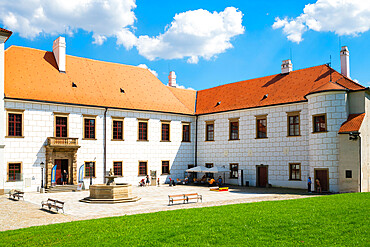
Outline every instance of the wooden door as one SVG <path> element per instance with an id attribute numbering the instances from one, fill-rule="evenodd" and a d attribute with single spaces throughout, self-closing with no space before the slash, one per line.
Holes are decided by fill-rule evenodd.
<path id="1" fill-rule="evenodd" d="M 257 180 L 258 184 L 256 184 L 260 187 L 266 187 L 268 183 L 268 175 L 267 177 L 268 173 L 267 166 L 259 166 L 257 167 L 258 171 L 257 169 L 258 182 Z"/>
<path id="2" fill-rule="evenodd" d="M 329 182 L 328 169 L 315 169 L 315 182 L 314 180 L 315 187 L 315 191 L 317 191 L 316 184 L 316 179 L 319 179 L 322 191 L 329 191 Z"/>
<path id="3" fill-rule="evenodd" d="M 55 159 L 55 165 L 57 165 L 56 170 L 55 178 L 56 184 L 62 184 L 61 179 L 62 160 L 60 159 Z"/>
<path id="4" fill-rule="evenodd" d="M 70 173 L 69 175 L 68 163 L 68 159 L 65 159 L 61 160 L 61 168 L 60 170 L 62 175 L 62 173 L 65 169 L 68 175 L 67 181 L 65 181 L 68 185 L 69 182 L 68 181 L 70 180 L 69 177 Z"/>

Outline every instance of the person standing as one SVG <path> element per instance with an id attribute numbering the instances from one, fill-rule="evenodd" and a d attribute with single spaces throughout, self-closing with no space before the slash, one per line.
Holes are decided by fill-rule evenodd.
<path id="1" fill-rule="evenodd" d="M 149 186 L 150 184 L 149 174 L 148 176 L 147 174 L 146 179 L 146 185 Z"/>
<path id="2" fill-rule="evenodd" d="M 63 170 L 62 174 L 62 178 L 63 182 L 62 180 L 62 185 L 65 185 L 67 182 L 68 176 L 68 172 L 67 174 L 66 170 Z"/>
<path id="3" fill-rule="evenodd" d="M 321 193 L 322 191 L 320 181 L 318 178 L 315 180 L 316 186 L 316 191 L 317 193 Z"/>
<path id="4" fill-rule="evenodd" d="M 158 188 L 160 185 L 160 179 L 158 177 L 157 184 Z"/>
<path id="5" fill-rule="evenodd" d="M 307 180 L 308 184 L 308 193 L 311 193 L 311 188 L 312 182 L 311 177 L 308 177 L 308 182 Z"/>

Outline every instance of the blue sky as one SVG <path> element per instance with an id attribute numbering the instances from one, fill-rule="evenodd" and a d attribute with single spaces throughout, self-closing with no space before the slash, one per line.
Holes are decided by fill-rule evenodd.
<path id="1" fill-rule="evenodd" d="M 331 55 L 333 68 L 340 71 L 339 51 L 341 45 L 348 45 L 350 52 L 350 61 L 351 77 L 362 84 L 370 87 L 370 1 L 355 0 L 282 1 L 212 0 L 185 1 L 121 0 L 102 1 L 92 0 L 56 0 L 51 2 L 46 0 L 34 0 L 30 6 L 30 0 L 0 2 L 0 25 L 14 32 L 13 36 L 7 41 L 6 46 L 15 45 L 47 50 L 52 50 L 52 41 L 61 35 L 66 37 L 67 47 L 67 54 L 101 60 L 132 65 L 144 64 L 157 73 L 159 79 L 166 84 L 169 71 L 174 70 L 177 75 L 177 83 L 185 87 L 199 90 L 227 83 L 280 73 L 281 60 L 292 58 L 294 70 L 328 63 Z"/>

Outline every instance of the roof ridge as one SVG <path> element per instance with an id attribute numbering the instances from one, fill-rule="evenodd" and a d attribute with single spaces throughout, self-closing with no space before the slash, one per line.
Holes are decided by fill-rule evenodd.
<path id="1" fill-rule="evenodd" d="M 260 79 L 274 76 L 283 75 L 282 73 L 276 73 L 278 74 L 273 74 L 265 76 L 259 77 L 257 77 L 249 79 L 238 81 L 228 83 L 220 85 L 213 87 L 200 90 L 197 90 L 197 92 L 211 89 L 228 85 L 244 82 Z M 308 67 L 296 70 L 293 71 L 288 74 L 293 73 L 294 73 L 299 71 L 311 69 L 316 67 L 325 66 L 325 64 L 320 64 L 322 65 L 311 66 L 313 67 Z"/>

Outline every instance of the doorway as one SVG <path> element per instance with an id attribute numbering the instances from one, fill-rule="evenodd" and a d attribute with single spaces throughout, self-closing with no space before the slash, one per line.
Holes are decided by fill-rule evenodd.
<path id="1" fill-rule="evenodd" d="M 256 185 L 259 187 L 267 187 L 268 181 L 268 166 L 262 165 L 258 166 L 257 167 L 257 181 Z"/>
<path id="2" fill-rule="evenodd" d="M 323 168 L 319 169 L 314 169 L 315 181 L 315 191 L 317 191 L 316 180 L 317 179 L 319 179 L 322 191 L 329 191 L 329 173 L 328 168 Z"/>
<path id="3" fill-rule="evenodd" d="M 61 185 L 62 183 L 62 171 L 65 170 L 67 171 L 67 174 L 69 175 L 68 165 L 68 159 L 55 159 L 56 171 L 55 178 L 56 184 Z M 67 181 L 67 185 L 69 182 L 69 176 L 68 177 Z"/>

